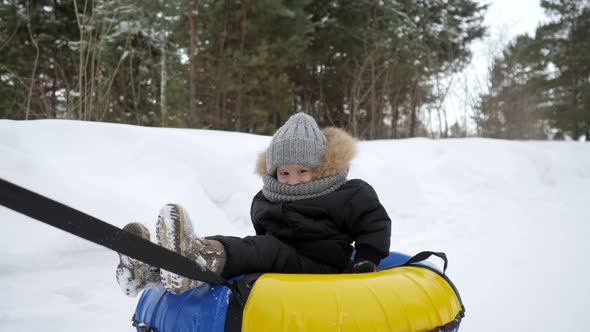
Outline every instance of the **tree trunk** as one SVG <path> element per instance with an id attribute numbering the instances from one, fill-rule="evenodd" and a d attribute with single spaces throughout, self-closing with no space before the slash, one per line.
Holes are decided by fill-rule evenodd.
<path id="1" fill-rule="evenodd" d="M 329 113 L 326 106 L 327 105 L 325 97 L 323 84 L 324 70 L 322 70 L 318 73 L 316 81 L 318 85 L 318 93 L 319 109 L 317 110 L 318 116 L 320 119 L 324 119 L 326 122 L 329 117 Z M 332 124 L 330 120 L 330 124 L 333 125 L 333 122 Z"/>
<path id="2" fill-rule="evenodd" d="M 370 85 L 369 108 L 369 114 L 370 112 L 369 121 L 369 139 L 376 139 L 376 118 L 377 114 L 376 105 L 376 85 L 375 62 L 375 57 L 371 57 L 370 62 Z M 377 1 L 373 0 L 371 4 L 371 23 L 375 29 L 377 23 Z M 370 39 L 370 43 L 371 51 L 376 51 L 377 46 L 373 36 L 371 33 Z"/>
<path id="3" fill-rule="evenodd" d="M 77 23 L 79 31 L 79 41 L 78 68 L 78 96 L 79 100 L 78 111 L 78 119 L 83 119 L 84 109 L 84 61 L 84 34 L 84 22 L 80 22 L 80 18 L 79 11 L 77 5 L 77 1 L 73 1 Z"/>
<path id="4" fill-rule="evenodd" d="M 418 101 L 417 90 L 418 80 L 416 77 L 412 86 L 411 93 L 411 104 L 410 108 L 411 114 L 410 120 L 409 137 L 415 137 L 417 122 L 417 107 Z"/>
<path id="5" fill-rule="evenodd" d="M 448 138 L 449 134 L 448 117 L 447 113 L 446 108 L 443 107 L 442 112 L 443 110 L 444 126 L 445 124 L 444 131 L 444 137 L 447 138 Z"/>
<path id="6" fill-rule="evenodd" d="M 94 46 L 92 50 L 89 55 L 90 67 L 90 77 L 89 81 L 90 85 L 88 97 L 88 113 L 87 120 L 93 120 L 94 115 L 95 107 L 97 103 L 97 97 L 96 88 L 95 84 L 97 80 L 97 60 L 96 58 L 97 52 Z M 90 45 L 97 45 L 98 43 L 96 41 L 98 32 L 95 29 L 90 35 L 91 40 Z"/>
<path id="7" fill-rule="evenodd" d="M 196 105 L 196 76 L 195 59 L 196 55 L 195 48 L 195 40 L 196 36 L 195 31 L 194 20 L 192 7 L 189 7 L 186 14 L 188 18 L 189 22 L 189 39 L 190 37 L 189 46 L 189 125 L 192 129 L 198 126 L 198 119 Z"/>
<path id="8" fill-rule="evenodd" d="M 370 66 L 370 81 L 371 79 L 370 86 L 369 107 L 370 117 L 369 122 L 370 120 L 369 129 L 369 139 L 375 139 L 376 137 L 375 123 L 376 123 L 376 92 L 375 90 L 376 86 L 375 67 L 375 63 L 374 59 L 371 59 Z"/>
<path id="9" fill-rule="evenodd" d="M 388 138 L 385 130 L 384 116 L 385 118 L 384 110 L 386 109 L 387 97 L 388 92 L 391 88 L 391 81 L 392 71 L 391 69 L 392 65 L 390 64 L 385 70 L 384 74 L 384 78 L 380 88 L 380 93 L 378 96 L 378 103 L 377 107 L 378 111 L 377 116 L 376 139 L 381 138 Z"/>
<path id="10" fill-rule="evenodd" d="M 435 79 L 436 83 L 436 92 L 438 96 L 436 107 L 438 122 L 440 137 L 443 138 L 448 138 L 449 134 L 448 120 L 447 115 L 446 108 L 444 107 L 444 103 L 447 97 L 453 82 L 453 77 L 449 82 L 444 91 L 441 91 L 441 87 L 440 78 L 437 74 Z"/>
<path id="11" fill-rule="evenodd" d="M 58 47 L 54 43 L 53 48 L 53 69 L 52 73 L 53 75 L 52 79 L 51 98 L 51 118 L 57 118 L 57 97 L 58 83 L 57 85 L 58 79 Z M 53 6 L 54 18 L 55 22 L 58 22 L 57 5 L 57 0 L 53 0 Z"/>
<path id="12" fill-rule="evenodd" d="M 391 123 L 390 138 L 397 139 L 398 137 L 398 127 L 397 129 L 399 118 L 399 100 L 402 93 L 401 90 L 404 89 L 400 86 L 406 81 L 402 78 L 395 79 L 391 79 L 396 72 L 392 69 L 389 75 L 392 85 L 387 84 L 388 90 L 389 91 L 388 98 L 389 107 L 391 108 L 392 116 Z"/>
<path id="13" fill-rule="evenodd" d="M 29 87 L 26 103 L 25 114 L 25 120 L 28 120 L 30 112 L 30 107 L 35 83 L 36 73 L 37 68 L 39 59 L 40 51 L 36 38 L 34 36 L 32 24 L 32 12 L 31 3 L 28 6 L 28 19 L 27 26 L 31 42 L 35 50 L 35 59 L 33 65 Z"/>
<path id="14" fill-rule="evenodd" d="M 167 83 L 168 77 L 166 62 L 167 58 L 166 51 L 166 45 L 167 41 L 166 32 L 162 30 L 161 53 L 161 64 L 160 97 L 161 119 L 160 118 L 161 126 L 166 127 L 168 124 L 168 112 L 166 95 L 167 91 Z"/>
<path id="15" fill-rule="evenodd" d="M 576 32 L 576 19 L 571 17 L 571 27 L 569 32 L 569 36 L 567 37 L 569 41 L 567 47 L 568 51 L 568 62 L 569 68 L 572 72 L 571 83 L 571 109 L 573 114 L 575 114 L 579 111 L 578 108 L 578 75 L 577 75 L 579 68 L 577 68 L 576 63 L 575 57 L 577 56 L 576 51 L 576 44 L 574 40 L 574 36 Z M 581 135 L 581 124 L 574 117 L 573 130 L 572 134 L 574 139 L 578 140 Z M 573 9 L 574 13 L 577 12 L 577 8 L 575 6 L 575 2 L 573 2 Z"/>
<path id="16" fill-rule="evenodd" d="M 238 88 L 235 105 L 235 131 L 241 131 L 242 116 L 242 101 L 244 84 L 243 79 L 243 72 L 244 67 L 241 61 L 238 65 L 237 80 L 238 84 Z M 242 61 L 245 54 L 246 25 L 245 24 L 247 13 L 247 0 L 240 0 L 241 7 L 240 26 L 240 36 L 239 53 Z"/>
<path id="17" fill-rule="evenodd" d="M 217 72 L 217 83 L 215 101 L 215 105 L 216 125 L 218 129 L 224 129 L 222 125 L 222 116 L 225 112 L 226 98 L 224 81 L 226 73 L 225 62 L 225 42 L 227 38 L 228 31 L 229 15 L 229 0 L 224 0 L 223 13 L 224 11 L 224 19 L 223 30 L 220 37 L 219 45 L 219 64 Z"/>
<path id="18" fill-rule="evenodd" d="M 392 117 L 392 121 L 391 126 L 392 128 L 391 133 L 392 131 L 391 138 L 396 139 L 398 138 L 398 130 L 399 112 L 399 108 L 396 106 L 395 106 Z"/>

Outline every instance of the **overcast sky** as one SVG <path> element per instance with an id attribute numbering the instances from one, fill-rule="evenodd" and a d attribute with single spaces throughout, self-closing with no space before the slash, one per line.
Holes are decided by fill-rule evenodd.
<path id="1" fill-rule="evenodd" d="M 490 53 L 490 49 L 497 51 L 501 51 L 502 46 L 510 41 L 519 34 L 526 33 L 533 35 L 538 23 L 546 19 L 540 4 L 540 0 L 488 0 L 482 2 L 490 4 L 486 14 L 484 23 L 488 28 L 488 35 L 484 40 L 473 44 L 474 57 L 475 63 L 479 63 L 482 56 L 486 56 Z"/>

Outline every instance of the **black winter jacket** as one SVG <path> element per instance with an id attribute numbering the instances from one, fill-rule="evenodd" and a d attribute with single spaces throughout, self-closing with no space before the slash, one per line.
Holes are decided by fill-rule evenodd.
<path id="1" fill-rule="evenodd" d="M 251 218 L 257 235 L 269 234 L 294 247 L 298 252 L 319 262 L 331 265 L 343 271 L 350 270 L 353 240 L 356 252 L 354 260 L 369 260 L 377 265 L 381 259 L 389 254 L 391 230 L 391 222 L 384 208 L 379 201 L 374 189 L 367 183 L 358 179 L 348 181 L 334 192 L 314 198 L 305 199 L 284 203 L 274 203 L 266 199 L 261 191 L 254 197 L 251 209 Z"/>

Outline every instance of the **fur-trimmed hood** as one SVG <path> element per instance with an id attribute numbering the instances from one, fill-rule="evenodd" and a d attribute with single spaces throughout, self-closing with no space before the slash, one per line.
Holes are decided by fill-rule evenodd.
<path id="1" fill-rule="evenodd" d="M 326 149 L 319 166 L 314 168 L 314 178 L 321 178 L 344 173 L 349 169 L 351 161 L 356 153 L 356 139 L 342 129 L 333 127 L 328 127 L 321 130 L 326 139 Z M 267 175 L 266 157 L 267 153 L 266 150 L 259 154 L 256 164 L 256 173 L 262 176 Z"/>

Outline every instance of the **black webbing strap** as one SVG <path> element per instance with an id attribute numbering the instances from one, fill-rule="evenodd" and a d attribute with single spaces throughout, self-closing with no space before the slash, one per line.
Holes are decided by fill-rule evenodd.
<path id="1" fill-rule="evenodd" d="M 410 258 L 403 264 L 401 265 L 405 266 L 410 265 L 414 263 L 420 262 L 425 260 L 432 256 L 436 256 L 442 259 L 443 259 L 444 263 L 443 271 L 443 275 L 445 274 L 448 264 L 448 260 L 446 254 L 442 252 L 423 251 L 415 255 Z"/>
<path id="2" fill-rule="evenodd" d="M 187 258 L 166 249 L 82 212 L 4 180 L 0 178 L 0 204 L 10 209 L 110 249 L 149 264 L 175 273 L 194 280 L 199 280 L 207 283 L 228 285 L 227 281 L 211 271 L 204 268 Z"/>
<path id="3" fill-rule="evenodd" d="M 246 302 L 253 286 L 255 282 L 263 273 L 251 273 L 245 275 L 240 279 L 235 279 L 232 283 L 230 287 L 232 294 L 229 300 L 226 315 L 224 327 L 224 331 L 229 332 L 239 332 L 241 329 L 243 318 L 243 314 Z"/>

